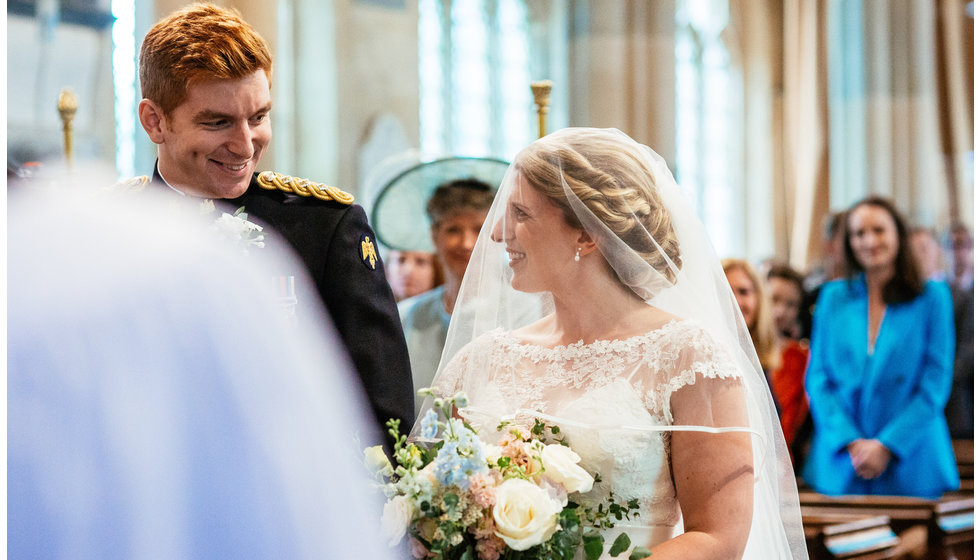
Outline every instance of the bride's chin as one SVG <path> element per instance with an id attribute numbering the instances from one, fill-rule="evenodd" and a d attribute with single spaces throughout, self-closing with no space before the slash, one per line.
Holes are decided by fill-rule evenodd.
<path id="1" fill-rule="evenodd" d="M 538 290 L 532 289 L 521 282 L 517 278 L 512 278 L 511 283 L 512 288 L 516 291 L 523 293 L 536 293 L 542 290 Z"/>

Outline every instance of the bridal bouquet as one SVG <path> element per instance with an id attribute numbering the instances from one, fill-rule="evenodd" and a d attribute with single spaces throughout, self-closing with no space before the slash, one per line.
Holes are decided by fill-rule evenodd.
<path id="1" fill-rule="evenodd" d="M 408 533 L 410 553 L 416 558 L 433 558 L 439 560 L 571 560 L 580 548 L 587 560 L 597 560 L 602 554 L 605 542 L 599 530 L 613 527 L 616 522 L 639 514 L 637 499 L 621 504 L 611 494 L 606 501 L 593 506 L 575 503 L 576 496 L 590 491 L 596 478 L 578 465 L 580 457 L 562 441 L 560 429 L 537 420 L 530 429 L 502 422 L 497 428 L 501 435 L 497 445 L 484 444 L 473 427 L 451 414 L 454 407 L 463 408 L 469 403 L 462 393 L 448 399 L 438 399 L 422 420 L 422 439 L 437 442 L 430 446 L 407 442 L 406 436 L 400 434 L 397 419 L 387 423 L 394 440 L 394 467 L 379 446 L 364 450 L 369 468 L 381 479 L 388 500 L 383 510 L 382 529 L 390 546 L 397 546 Z M 617 537 L 608 552 L 610 556 L 618 556 L 630 548 L 630 538 L 624 532 Z M 647 549 L 636 548 L 629 558 L 635 560 L 650 555 Z"/>

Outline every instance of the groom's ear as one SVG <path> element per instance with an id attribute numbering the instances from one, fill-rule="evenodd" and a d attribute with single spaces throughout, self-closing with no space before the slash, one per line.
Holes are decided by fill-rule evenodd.
<path id="1" fill-rule="evenodd" d="M 142 126 L 153 143 L 160 144 L 164 143 L 165 136 L 166 118 L 161 106 L 150 100 L 145 98 L 138 104 L 138 117 Z"/>
<path id="2" fill-rule="evenodd" d="M 577 241 L 578 247 L 581 247 L 580 255 L 586 255 L 596 250 L 597 246 L 591 235 L 587 231 L 582 230 Z"/>

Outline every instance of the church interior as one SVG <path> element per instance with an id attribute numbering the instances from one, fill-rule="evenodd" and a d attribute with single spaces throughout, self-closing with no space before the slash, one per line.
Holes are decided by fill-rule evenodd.
<path id="1" fill-rule="evenodd" d="M 274 59 L 271 89 L 273 139 L 257 167 L 337 187 L 352 194 L 371 221 L 374 203 L 387 184 L 411 166 L 448 157 L 491 158 L 508 162 L 525 146 L 546 133 L 568 127 L 616 128 L 661 154 L 706 228 L 719 257 L 746 260 L 762 275 L 777 263 L 794 269 L 805 282 L 827 277 L 832 218 L 872 194 L 891 200 L 911 228 L 925 232 L 936 245 L 930 277 L 951 279 L 954 274 L 953 230 L 972 232 L 975 218 L 974 105 L 975 2 L 958 0 L 224 0 L 215 3 L 236 9 L 269 41 Z M 69 188 L 79 176 L 108 184 L 153 173 L 157 153 L 136 117 L 141 95 L 137 68 L 141 39 L 157 20 L 188 3 L 183 0 L 11 0 L 7 2 L 6 192 L 10 213 L 20 192 L 38 188 Z M 962 487 L 937 499 L 902 496 L 825 496 L 799 481 L 801 511 L 810 559 L 973 558 L 973 429 L 952 439 Z M 972 314 L 972 235 L 969 266 L 970 309 Z M 972 360 L 972 317 L 967 337 Z"/>

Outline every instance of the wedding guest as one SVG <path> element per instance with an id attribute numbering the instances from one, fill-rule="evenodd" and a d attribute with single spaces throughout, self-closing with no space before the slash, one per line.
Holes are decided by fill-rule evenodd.
<path id="1" fill-rule="evenodd" d="M 820 294 L 814 319 L 810 362 L 805 381 L 815 428 L 812 446 L 803 471 L 804 480 L 818 491 L 827 494 L 890 494 L 935 498 L 958 487 L 959 481 L 948 429 L 943 411 L 949 398 L 953 364 L 953 312 L 949 289 L 944 283 L 922 280 L 915 264 L 904 219 L 890 200 L 873 196 L 855 203 L 846 214 L 846 277 L 826 284 Z"/>
<path id="2" fill-rule="evenodd" d="M 801 468 L 807 451 L 812 433 L 812 421 L 809 417 L 809 408 L 804 386 L 804 377 L 809 357 L 808 342 L 800 339 L 800 318 L 804 296 L 803 276 L 789 265 L 777 262 L 771 265 L 766 275 L 766 283 L 772 302 L 773 316 L 777 334 L 776 353 L 778 361 L 770 375 L 774 396 L 777 400 L 783 434 L 792 454 L 794 467 Z"/>
<path id="3" fill-rule="evenodd" d="M 722 260 L 722 266 L 752 340 L 756 353 L 764 371 L 769 377 L 777 362 L 776 347 L 776 331 L 771 310 L 771 304 L 758 274 L 750 263 L 744 260 L 730 258 Z"/>
<path id="4" fill-rule="evenodd" d="M 825 283 L 843 276 L 845 267 L 844 249 L 845 227 L 844 220 L 845 212 L 834 212 L 827 215 L 824 220 L 820 262 L 811 270 L 804 277 L 805 296 L 801 318 L 801 337 L 807 339 L 811 336 L 812 320 L 820 290 Z"/>
<path id="5" fill-rule="evenodd" d="M 404 426 L 413 423 L 413 391 L 408 353 L 393 295 L 377 252 L 374 234 L 361 207 L 353 203 L 353 197 L 333 187 L 272 172 L 256 173 L 256 166 L 271 140 L 271 53 L 267 42 L 234 10 L 204 3 L 189 5 L 160 20 L 145 36 L 139 55 L 139 74 L 143 97 L 138 106 L 139 120 L 151 141 L 157 145 L 158 157 L 152 177 L 131 181 L 129 187 L 160 191 L 201 200 L 212 199 L 243 210 L 273 238 L 282 238 L 300 256 L 304 270 L 283 271 L 287 277 L 307 272 L 316 284 L 317 297 L 324 302 L 367 393 L 380 434 L 389 418 L 399 418 Z M 318 301 L 298 301 L 298 313 L 312 313 L 321 308 Z"/>
<path id="6" fill-rule="evenodd" d="M 441 270 L 437 265 L 435 253 L 425 251 L 409 251 L 396 249 L 389 251 L 385 260 L 387 277 L 397 302 L 433 289 L 442 283 Z"/>
<path id="7" fill-rule="evenodd" d="M 957 290 L 972 290 L 974 285 L 973 279 L 974 269 L 973 235 L 968 227 L 962 223 L 956 222 L 950 226 L 947 236 L 947 244 L 949 255 L 948 261 L 951 265 L 950 277 Z"/>
<path id="8" fill-rule="evenodd" d="M 432 290 L 400 302 L 399 308 L 411 358 L 414 384 L 418 388 L 429 387 L 440 361 L 456 299 L 476 241 L 494 199 L 495 187 L 480 180 L 467 178 L 449 181 L 436 188 L 426 205 L 426 212 L 431 224 L 430 233 L 444 282 Z M 425 397 L 417 396 L 415 405 L 417 413 Z"/>
<path id="9" fill-rule="evenodd" d="M 949 253 L 950 273 L 947 278 L 952 294 L 956 337 L 953 382 L 949 401 L 946 408 L 946 416 L 952 437 L 959 439 L 974 439 L 974 312 L 973 257 L 973 238 L 969 229 L 963 223 L 954 223 L 949 229 L 947 245 Z"/>
<path id="10" fill-rule="evenodd" d="M 353 438 L 365 439 L 374 430 L 362 392 L 339 338 L 328 323 L 303 315 L 290 319 L 272 289 L 279 270 L 293 259 L 290 254 L 253 251 L 244 257 L 237 242 L 227 242 L 196 217 L 196 205 L 184 212 L 169 212 L 173 199 L 158 192 L 141 197 L 81 197 L 75 189 L 44 197 L 18 195 L 9 201 L 7 353 L 6 385 L 7 551 L 11 558 L 132 559 L 175 558 L 375 558 L 392 560 L 391 552 L 379 542 L 381 502 L 363 478 L 362 455 Z M 309 283 L 303 274 L 295 282 Z"/>
<path id="11" fill-rule="evenodd" d="M 924 280 L 930 280 L 945 281 L 945 268 L 942 249 L 933 231 L 926 227 L 913 227 L 909 233 L 910 245 L 921 275 Z"/>

